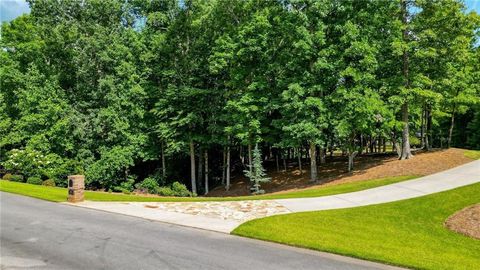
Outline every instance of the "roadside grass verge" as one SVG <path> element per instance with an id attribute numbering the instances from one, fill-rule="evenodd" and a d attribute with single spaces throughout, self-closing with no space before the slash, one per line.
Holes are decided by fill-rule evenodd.
<path id="1" fill-rule="evenodd" d="M 480 159 L 480 150 L 466 150 L 464 153 L 465 156 L 472 159 L 476 159 L 474 160 Z"/>
<path id="2" fill-rule="evenodd" d="M 445 220 L 455 212 L 468 206 L 480 202 L 480 183 L 422 197 L 390 203 L 345 209 L 297 213 L 264 218 L 250 221 L 241 225 L 232 232 L 237 235 L 302 247 L 329 252 L 402 266 L 421 269 L 480 269 L 480 241 L 451 231 L 444 227 Z"/>
<path id="3" fill-rule="evenodd" d="M 172 202 L 217 201 L 259 200 L 311 197 L 317 197 L 357 191 L 368 189 L 376 187 L 395 183 L 416 178 L 416 176 L 399 176 L 379 179 L 359 181 L 327 186 L 321 186 L 317 188 L 308 189 L 283 193 L 254 196 L 224 197 L 170 197 L 150 196 L 132 195 L 117 193 L 100 192 L 90 191 L 85 191 L 85 199 L 93 201 L 120 201 L 143 202 Z M 2 191 L 24 195 L 46 200 L 58 202 L 62 202 L 66 201 L 67 195 L 67 188 L 52 187 L 0 180 L 0 191 Z"/>

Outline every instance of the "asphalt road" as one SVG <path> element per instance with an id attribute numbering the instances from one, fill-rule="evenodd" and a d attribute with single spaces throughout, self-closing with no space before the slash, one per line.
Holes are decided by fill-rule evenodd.
<path id="1" fill-rule="evenodd" d="M 0 192 L 0 259 L 1 269 L 157 269 L 273 269 L 277 270 L 282 269 L 394 269 L 387 266 L 340 256 L 301 249 L 218 233 L 184 227 L 115 214 L 81 208 Z"/>

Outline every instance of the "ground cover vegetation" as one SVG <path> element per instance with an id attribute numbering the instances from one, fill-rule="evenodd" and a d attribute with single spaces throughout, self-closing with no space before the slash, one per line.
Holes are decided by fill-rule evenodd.
<path id="1" fill-rule="evenodd" d="M 14 180 L 65 186 L 67 174 L 85 174 L 90 189 L 130 192 L 137 187 L 152 192 L 171 194 L 175 180 L 187 186 L 191 194 L 206 194 L 215 186 L 230 187 L 232 177 L 247 170 L 253 181 L 253 191 L 261 191 L 259 179 L 269 178 L 255 173 L 263 171 L 261 161 L 272 160 L 278 167 L 294 160 L 298 167 L 307 169 L 312 182 L 322 182 L 317 173 L 317 165 L 326 162 L 327 153 L 341 152 L 345 159 L 345 170 L 352 170 L 356 156 L 392 150 L 402 159 L 412 158 L 411 146 L 426 149 L 454 146 L 480 149 L 479 71 L 480 53 L 478 46 L 479 15 L 474 12 L 467 12 L 462 1 L 392 0 L 388 1 L 282 0 L 274 1 L 252 0 L 147 0 L 74 1 L 30 0 L 31 13 L 2 24 L 0 47 L 0 153 L 1 175 L 8 173 Z M 253 164 L 254 149 L 257 145 L 260 156 Z"/>

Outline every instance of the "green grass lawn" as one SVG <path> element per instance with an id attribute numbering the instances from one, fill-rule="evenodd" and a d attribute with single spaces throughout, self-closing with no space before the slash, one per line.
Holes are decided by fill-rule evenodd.
<path id="1" fill-rule="evenodd" d="M 450 215 L 463 208 L 480 202 L 480 183 L 444 192 L 407 200 L 384 204 L 346 209 L 310 212 L 292 214 L 276 216 L 250 221 L 240 226 L 234 230 L 233 234 L 329 252 L 397 265 L 421 269 L 480 269 L 480 240 L 473 239 L 451 231 L 444 227 L 444 222 Z"/>
<path id="2" fill-rule="evenodd" d="M 465 156 L 472 159 L 480 159 L 480 150 L 466 150 L 464 153 Z"/>
<path id="3" fill-rule="evenodd" d="M 221 197 L 205 197 L 183 198 L 151 196 L 151 197 L 113 193 L 85 191 L 85 199 L 95 201 L 133 201 L 156 202 L 183 201 L 224 201 L 249 200 L 295 198 L 306 197 L 316 197 L 344 193 L 357 191 L 371 188 L 403 181 L 415 178 L 417 176 L 401 176 L 399 177 L 394 177 L 354 182 L 320 187 L 313 189 L 303 190 L 279 194 L 269 194 L 257 196 Z M 49 187 L 1 180 L 0 183 L 0 191 L 9 192 L 57 202 L 61 202 L 66 201 L 67 192 L 67 188 Z"/>

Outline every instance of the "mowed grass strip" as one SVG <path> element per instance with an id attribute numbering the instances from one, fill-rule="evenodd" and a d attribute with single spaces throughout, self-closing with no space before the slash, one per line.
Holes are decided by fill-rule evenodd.
<path id="1" fill-rule="evenodd" d="M 476 159 L 474 160 L 480 159 L 480 150 L 466 150 L 464 153 L 465 156 L 472 159 Z"/>
<path id="2" fill-rule="evenodd" d="M 274 216 L 247 222 L 234 230 L 233 234 L 243 236 L 345 255 L 402 266 L 421 269 L 480 269 L 480 241 L 451 231 L 444 227 L 444 222 L 450 215 L 463 208 L 480 202 L 480 183 L 469 186 L 413 199 L 390 203 L 346 209 L 310 212 Z"/>
<path id="3" fill-rule="evenodd" d="M 290 198 L 317 197 L 357 191 L 395 183 L 416 178 L 416 176 L 399 176 L 379 179 L 369 180 L 338 184 L 339 185 L 320 186 L 316 188 L 309 189 L 284 193 L 255 196 L 223 197 L 200 197 L 190 198 L 150 196 L 132 195 L 117 193 L 100 192 L 90 191 L 85 191 L 85 199 L 93 201 L 116 201 L 149 202 L 174 202 L 211 201 L 227 201 L 250 200 L 265 200 Z M 62 202 L 66 201 L 67 195 L 67 188 L 51 187 L 15 182 L 0 180 L 0 191 L 2 191 L 24 195 L 46 200 L 58 202 Z"/>

